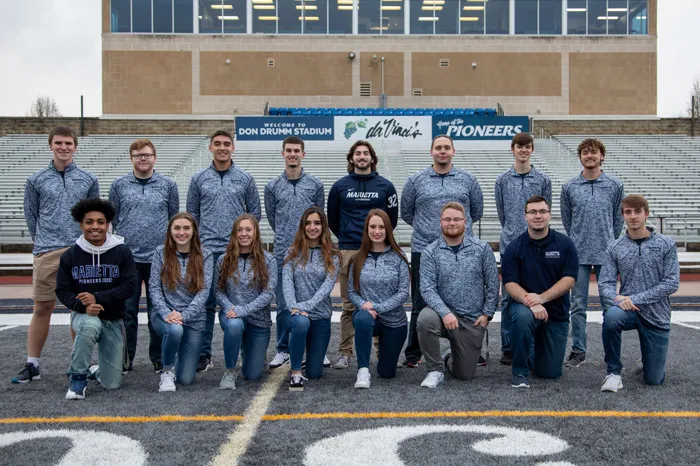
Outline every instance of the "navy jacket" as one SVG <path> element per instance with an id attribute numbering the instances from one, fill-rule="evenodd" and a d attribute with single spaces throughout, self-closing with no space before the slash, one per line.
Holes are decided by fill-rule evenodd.
<path id="1" fill-rule="evenodd" d="M 329 193 L 327 208 L 329 227 L 338 239 L 339 249 L 344 250 L 358 250 L 361 245 L 365 220 L 368 213 L 371 209 L 378 208 L 383 210 L 390 216 L 392 228 L 396 227 L 398 219 L 398 197 L 394 185 L 376 172 L 372 172 L 368 175 L 358 175 L 353 172 L 335 182 Z"/>

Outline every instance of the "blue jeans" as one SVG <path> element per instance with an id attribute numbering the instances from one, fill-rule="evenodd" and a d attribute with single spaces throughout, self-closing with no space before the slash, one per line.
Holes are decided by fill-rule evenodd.
<path id="1" fill-rule="evenodd" d="M 292 323 L 291 315 L 286 306 L 283 291 L 282 267 L 281 263 L 278 263 L 278 278 L 276 290 L 276 301 L 277 305 L 276 310 L 276 346 L 277 352 L 289 353 L 289 335 Z"/>
<path id="2" fill-rule="evenodd" d="M 211 357 L 212 351 L 212 343 L 215 320 L 217 305 L 214 291 L 216 284 L 212 280 L 212 284 L 209 295 L 205 304 L 206 312 L 206 320 L 205 329 L 203 333 L 203 338 L 200 357 Z M 215 268 L 221 253 L 212 253 Z"/>
<path id="3" fill-rule="evenodd" d="M 152 363 L 160 362 L 161 358 L 161 349 L 160 338 L 154 330 L 151 321 L 152 303 L 150 298 L 149 283 L 151 268 L 151 263 L 142 263 L 136 262 L 137 282 L 137 289 L 133 296 L 125 300 L 125 315 L 123 320 L 126 332 L 126 343 L 128 358 L 127 365 L 134 360 L 137 346 L 138 326 L 138 318 L 141 294 L 141 284 L 145 283 L 147 302 L 148 327 L 150 339 L 149 340 L 149 357 Z"/>
<path id="4" fill-rule="evenodd" d="M 76 335 L 73 345 L 70 364 L 68 372 L 70 375 L 83 376 L 87 375 L 95 345 L 98 345 L 99 383 L 108 390 L 120 388 L 122 381 L 122 373 L 124 357 L 124 336 L 123 323 L 121 319 L 114 321 L 102 320 L 98 317 L 80 313 L 71 312 L 71 327 Z"/>
<path id="5" fill-rule="evenodd" d="M 379 355 L 377 369 L 378 377 L 387 378 L 395 377 L 398 359 L 407 336 L 408 324 L 400 327 L 388 327 L 375 320 L 366 310 L 355 310 L 352 321 L 355 328 L 355 347 L 357 354 L 358 368 L 369 368 L 370 357 L 372 346 L 372 337 L 376 335 L 379 339 Z"/>
<path id="6" fill-rule="evenodd" d="M 512 301 L 510 305 L 511 319 L 511 339 L 513 356 L 512 367 L 512 373 L 513 377 L 523 376 L 527 378 L 532 370 L 537 376 L 548 379 L 559 378 L 562 374 L 569 328 L 569 322 L 544 321 L 536 319 L 530 309 L 520 303 Z M 533 339 L 534 341 L 534 352 L 532 351 Z"/>
<path id="7" fill-rule="evenodd" d="M 175 371 L 178 382 L 184 385 L 189 385 L 193 383 L 199 358 L 204 332 L 193 329 L 186 325 L 167 323 L 158 315 L 154 315 L 153 321 L 153 326 L 158 335 L 162 338 L 162 362 L 164 371 L 171 370 L 175 365 Z"/>
<path id="8" fill-rule="evenodd" d="M 313 379 L 320 378 L 323 374 L 323 361 L 326 353 L 330 338 L 331 330 L 331 319 L 312 320 L 308 317 L 296 314 L 291 317 L 292 323 L 289 343 L 291 367 L 292 371 L 300 371 L 305 351 L 306 351 L 306 373 L 308 378 Z"/>
<path id="9" fill-rule="evenodd" d="M 602 330 L 602 335 L 608 374 L 620 375 L 623 366 L 620 361 L 621 341 L 622 331 L 632 330 L 636 329 L 639 336 L 643 367 L 643 377 L 646 384 L 653 385 L 659 385 L 665 380 L 665 368 L 669 339 L 669 330 L 663 329 L 653 326 L 642 319 L 638 312 L 632 311 L 625 311 L 616 306 L 612 306 L 604 312 L 604 320 Z"/>
<path id="10" fill-rule="evenodd" d="M 593 267 L 597 280 L 600 273 L 601 265 L 579 265 L 578 274 L 575 284 L 571 292 L 571 303 L 570 312 L 572 343 L 572 351 L 586 354 L 586 333 L 588 297 L 591 269 Z M 601 298 L 601 306 L 605 311 L 612 303 Z"/>
<path id="11" fill-rule="evenodd" d="M 510 329 L 511 325 L 511 307 L 514 302 L 507 293 L 505 289 L 505 285 L 502 285 L 501 312 L 501 320 L 500 324 L 501 334 L 501 352 L 511 351 L 511 333 Z"/>
<path id="12" fill-rule="evenodd" d="M 231 370 L 235 369 L 241 347 L 243 352 L 242 367 L 242 373 L 245 378 L 251 380 L 257 380 L 261 378 L 263 371 L 271 332 L 270 328 L 257 326 L 247 323 L 241 318 L 227 318 L 224 313 L 220 312 L 219 319 L 224 335 L 223 343 L 226 369 Z"/>

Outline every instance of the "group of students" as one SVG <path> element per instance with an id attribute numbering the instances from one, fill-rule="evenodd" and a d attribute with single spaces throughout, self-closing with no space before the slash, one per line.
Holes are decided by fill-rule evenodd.
<path id="1" fill-rule="evenodd" d="M 303 170 L 304 142 L 295 136 L 282 141 L 285 172 L 268 182 L 263 193 L 267 218 L 275 234 L 273 255 L 264 250 L 260 233 L 261 204 L 253 177 L 233 164 L 234 140 L 227 131 L 218 131 L 209 139 L 213 164 L 191 178 L 185 212 L 180 212 L 176 182 L 155 172 L 156 149 L 148 139 L 135 140 L 128 151 L 134 171 L 113 181 L 108 200 L 100 200 L 97 178 L 73 164 L 78 139 L 72 129 L 58 126 L 48 137 L 54 156 L 51 165 L 28 178 L 25 193 L 25 215 L 34 243 L 34 311 L 28 334 L 27 364 L 11 382 L 22 383 L 40 379 L 39 360 L 56 297 L 70 309 L 73 347 L 69 369 L 70 384 L 66 399 L 84 399 L 88 379 L 96 379 L 108 390 L 120 387 L 123 374 L 133 370 L 142 282 L 146 285 L 150 358 L 160 377 L 159 391 L 175 391 L 176 383 L 191 384 L 197 372 L 212 369 L 211 344 L 217 308 L 223 335 L 225 369 L 218 387 L 235 389 L 237 360 L 242 353 L 241 373 L 245 379 L 258 380 L 264 372 L 271 333 L 271 301 L 276 300 L 276 353 L 269 368 L 291 364 L 290 391 L 302 391 L 305 380 L 319 378 L 331 363 L 327 356 L 331 330 L 331 290 L 339 280 L 343 305 L 337 370 L 349 367 L 355 345 L 358 369 L 355 388 L 371 387 L 370 358 L 375 337 L 378 377 L 394 378 L 406 337 L 403 367 L 415 368 L 423 356 L 428 372 L 421 385 L 433 389 L 443 382 L 445 371 L 464 381 L 474 377 L 487 327 L 498 306 L 500 282 L 492 247 L 472 235 L 471 226 L 483 216 L 483 194 L 475 176 L 453 165 L 454 143 L 447 135 L 434 138 L 430 148 L 433 164 L 408 178 L 401 195 L 400 215 L 413 229 L 410 264 L 392 234 L 399 216 L 398 196 L 392 183 L 377 173 L 378 156 L 368 141 L 356 141 L 347 153 L 348 175 L 332 185 L 326 206 L 323 182 Z M 621 181 L 601 171 L 606 151 L 602 142 L 588 138 L 577 148 L 584 171 L 561 188 L 561 215 L 567 235 L 551 230 L 551 183 L 548 176 L 529 164 L 535 142 L 528 133 L 520 133 L 511 140 L 514 166 L 497 178 L 495 193 L 499 220 L 503 228 L 500 240 L 503 286 L 501 308 L 502 364 L 512 365 L 512 387 L 529 387 L 530 371 L 548 379 L 561 376 L 571 319 L 573 347 L 565 365 L 575 367 L 585 362 L 585 330 L 588 284 L 592 268 L 597 273 L 604 314 L 603 337 L 608 374 L 601 389 L 614 392 L 621 388 L 620 335 L 623 330 L 639 330 L 645 381 L 654 385 L 663 382 L 670 323 L 670 296 L 679 286 L 679 266 L 674 242 L 645 225 L 650 209 L 642 195 L 625 196 Z M 412 303 L 410 324 L 403 307 L 410 294 Z M 98 365 L 90 365 L 94 346 L 98 346 Z M 440 337 L 449 339 L 449 351 L 441 351 Z M 618 273 L 623 286 L 617 292 Z"/>

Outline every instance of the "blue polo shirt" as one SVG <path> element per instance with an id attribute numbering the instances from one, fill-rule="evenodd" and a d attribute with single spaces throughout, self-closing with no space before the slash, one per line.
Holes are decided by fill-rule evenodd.
<path id="1" fill-rule="evenodd" d="M 550 288 L 563 277 L 577 278 L 579 265 L 576 248 L 570 238 L 550 228 L 548 236 L 540 240 L 532 240 L 527 231 L 517 237 L 510 243 L 501 259 L 501 267 L 503 283 L 518 283 L 526 292 L 542 293 Z M 549 319 L 553 321 L 568 321 L 570 303 L 569 292 L 558 298 L 543 305 L 549 314 Z"/>

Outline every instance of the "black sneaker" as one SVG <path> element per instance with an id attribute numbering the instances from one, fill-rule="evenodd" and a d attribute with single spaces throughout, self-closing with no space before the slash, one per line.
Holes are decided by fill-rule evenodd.
<path id="1" fill-rule="evenodd" d="M 500 364 L 510 366 L 512 365 L 512 359 L 513 361 L 512 352 L 510 351 L 504 351 L 500 360 L 499 361 Z"/>
<path id="2" fill-rule="evenodd" d="M 209 369 L 213 368 L 213 364 L 210 356 L 201 356 L 198 363 L 197 368 L 197 372 L 203 372 L 208 370 Z"/>
<path id="3" fill-rule="evenodd" d="M 122 374 L 125 375 L 130 372 L 134 371 L 133 364 L 133 362 L 130 362 L 129 365 L 123 368 Z"/>
<path id="4" fill-rule="evenodd" d="M 27 362 L 24 367 L 17 376 L 12 379 L 11 383 L 17 384 L 30 382 L 34 380 L 41 380 L 40 371 L 38 367 L 31 363 Z"/>
<path id="5" fill-rule="evenodd" d="M 408 368 L 417 368 L 420 362 L 419 360 L 407 359 L 402 363 L 403 367 Z"/>
<path id="6" fill-rule="evenodd" d="M 480 354 L 477 364 L 477 366 L 486 366 L 487 364 L 487 363 L 486 359 L 482 356 Z"/>
<path id="7" fill-rule="evenodd" d="M 289 391 L 303 391 L 304 389 L 304 380 L 308 380 L 305 378 L 300 374 L 292 374 L 290 380 Z"/>
<path id="8" fill-rule="evenodd" d="M 163 368 L 163 366 L 162 362 L 154 362 L 153 365 L 155 373 L 161 373 Z"/>
<path id="9" fill-rule="evenodd" d="M 565 366 L 570 367 L 578 367 L 585 363 L 586 358 L 585 353 L 577 352 L 572 351 L 569 356 L 566 362 L 565 361 Z"/>

